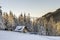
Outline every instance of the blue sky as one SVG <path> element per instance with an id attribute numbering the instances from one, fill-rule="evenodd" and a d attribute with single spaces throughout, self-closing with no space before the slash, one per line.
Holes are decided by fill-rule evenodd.
<path id="1" fill-rule="evenodd" d="M 60 0 L 0 0 L 0 4 L 2 7 L 3 12 L 9 12 L 10 10 L 17 16 L 18 16 L 22 13 L 20 12 L 24 13 L 22 14 L 26 13 L 26 16 L 29 12 L 31 16 L 36 17 L 40 17 L 45 14 L 49 12 L 55 11 L 56 9 L 60 8 Z"/>

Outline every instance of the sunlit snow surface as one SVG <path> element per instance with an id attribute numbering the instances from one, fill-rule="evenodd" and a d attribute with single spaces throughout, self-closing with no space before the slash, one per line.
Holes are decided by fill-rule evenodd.
<path id="1" fill-rule="evenodd" d="M 49 36 L 44 36 L 36 35 L 25 33 L 26 34 L 22 33 L 15 32 L 7 31 L 0 31 L 0 40 L 60 40 L 60 37 L 56 36 L 57 37 Z"/>

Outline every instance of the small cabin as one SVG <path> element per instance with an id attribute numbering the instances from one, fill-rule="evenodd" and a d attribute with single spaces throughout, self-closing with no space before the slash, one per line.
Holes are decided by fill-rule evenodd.
<path id="1" fill-rule="evenodd" d="M 17 26 L 15 30 L 17 32 L 24 32 L 24 33 L 28 32 L 28 30 L 26 26 Z"/>

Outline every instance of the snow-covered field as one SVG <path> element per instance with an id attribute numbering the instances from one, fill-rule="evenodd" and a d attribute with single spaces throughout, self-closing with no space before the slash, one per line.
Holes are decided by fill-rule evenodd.
<path id="1" fill-rule="evenodd" d="M 26 33 L 28 34 L 24 33 L 26 34 L 22 33 L 15 32 L 7 31 L 1 31 L 0 29 L 0 40 L 60 40 L 60 37 L 55 36 L 57 37 L 49 36 L 42 36 L 30 34 Z"/>

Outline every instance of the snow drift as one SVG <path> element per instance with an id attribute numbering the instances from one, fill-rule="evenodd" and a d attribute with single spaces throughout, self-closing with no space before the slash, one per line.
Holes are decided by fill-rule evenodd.
<path id="1" fill-rule="evenodd" d="M 57 37 L 49 36 L 44 36 L 36 35 L 25 33 L 21 33 L 8 31 L 1 31 L 0 29 L 0 40 L 60 40 L 60 37 L 55 36 Z"/>

